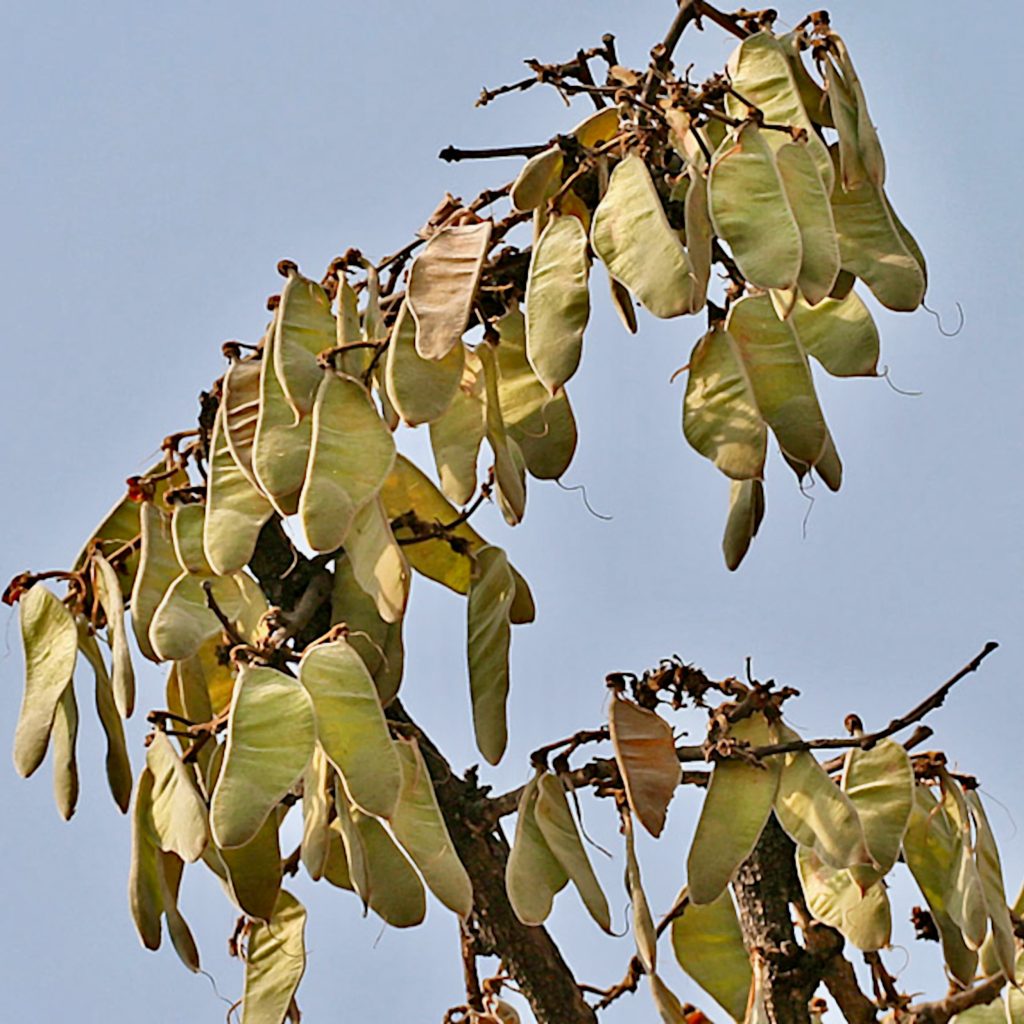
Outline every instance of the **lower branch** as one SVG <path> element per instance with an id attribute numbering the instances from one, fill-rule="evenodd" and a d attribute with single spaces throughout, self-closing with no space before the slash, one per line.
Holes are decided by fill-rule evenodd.
<path id="1" fill-rule="evenodd" d="M 1006 984 L 1006 980 L 1001 973 L 969 989 L 952 993 L 944 999 L 933 1002 L 913 1005 L 908 1008 L 903 1019 L 913 1024 L 946 1024 L 952 1017 L 973 1007 L 986 1004 L 997 998 Z"/>

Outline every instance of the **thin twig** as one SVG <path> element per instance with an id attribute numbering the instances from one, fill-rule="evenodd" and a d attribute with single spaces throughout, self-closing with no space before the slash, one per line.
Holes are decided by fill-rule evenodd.
<path id="1" fill-rule="evenodd" d="M 695 0 L 682 0 L 675 16 L 662 43 L 652 49 L 652 61 L 647 76 L 642 97 L 645 103 L 651 103 L 657 94 L 662 72 L 670 66 L 672 55 L 686 27 L 700 16 L 701 10 Z"/>
<path id="2" fill-rule="evenodd" d="M 475 149 L 468 149 L 458 148 L 452 145 L 447 146 L 438 153 L 438 158 L 446 162 L 457 162 L 465 160 L 504 158 L 513 157 L 531 157 L 547 149 L 544 144 L 498 147 Z"/>

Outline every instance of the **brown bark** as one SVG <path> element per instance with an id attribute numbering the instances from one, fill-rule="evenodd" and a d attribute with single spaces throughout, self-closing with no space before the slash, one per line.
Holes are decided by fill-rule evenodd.
<path id="1" fill-rule="evenodd" d="M 810 1024 L 808 1004 L 818 983 L 818 972 L 812 969 L 810 955 L 797 943 L 789 904 L 800 897 L 799 881 L 796 874 L 794 845 L 771 816 L 754 850 L 738 870 L 733 882 L 743 933 L 755 964 L 760 963 L 765 1008 L 772 1024 Z"/>

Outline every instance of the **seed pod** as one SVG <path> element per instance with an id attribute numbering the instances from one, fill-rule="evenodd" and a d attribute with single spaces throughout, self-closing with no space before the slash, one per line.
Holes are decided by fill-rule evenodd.
<path id="1" fill-rule="evenodd" d="M 321 747 L 344 780 L 347 793 L 359 809 L 384 818 L 390 817 L 396 806 L 402 779 L 401 765 L 395 752 L 373 680 L 356 651 L 343 639 L 315 646 L 304 654 L 299 669 L 299 679 L 311 698 L 316 718 L 316 731 Z"/>
<path id="2" fill-rule="evenodd" d="M 379 497 L 374 497 L 356 513 L 344 539 L 345 552 L 356 580 L 365 593 L 373 599 L 380 618 L 389 623 L 401 622 L 408 600 L 411 574 L 408 562 L 401 547 L 396 541 Z"/>
<path id="3" fill-rule="evenodd" d="M 656 965 L 657 953 L 657 935 L 647 899 L 643 889 L 639 863 L 636 856 L 634 836 L 631 817 L 627 814 L 623 817 L 626 851 L 626 883 L 631 905 L 632 927 L 637 953 L 646 973 L 653 974 Z"/>
<path id="4" fill-rule="evenodd" d="M 221 405 L 224 435 L 229 450 L 238 467 L 254 487 L 259 487 L 252 465 L 253 451 L 260 409 L 260 381 L 262 364 L 260 360 L 234 361 L 223 378 Z"/>
<path id="5" fill-rule="evenodd" d="M 797 284 L 800 293 L 810 306 L 815 306 L 830 294 L 840 270 L 839 244 L 830 202 L 830 194 L 824 183 L 812 155 L 809 142 L 801 141 L 786 144 L 777 151 L 776 160 L 780 176 L 800 233 L 802 252 L 802 259 Z"/>
<path id="6" fill-rule="evenodd" d="M 429 888 L 442 903 L 461 917 L 468 917 L 473 905 L 472 883 L 457 854 L 438 806 L 432 783 L 416 739 L 400 739 L 393 741 L 402 763 L 402 785 L 397 806 L 390 820 L 392 831 L 418 868 Z"/>
<path id="7" fill-rule="evenodd" d="M 395 457 L 395 442 L 362 385 L 354 379 L 329 373 L 323 377 L 313 410 L 313 430 L 309 462 L 299 505 L 299 513 L 307 540 L 314 551 L 333 551 L 341 545 L 357 512 L 375 497 L 392 467 Z"/>
<path id="8" fill-rule="evenodd" d="M 182 570 L 193 575 L 208 576 L 214 573 L 206 557 L 203 540 L 204 540 L 206 508 L 203 503 L 177 504 L 173 510 L 171 524 L 173 542 L 176 556 Z"/>
<path id="9" fill-rule="evenodd" d="M 686 169 L 690 186 L 687 191 L 684 203 L 684 219 L 687 254 L 691 265 L 694 282 L 693 297 L 688 311 L 695 314 L 705 307 L 708 284 L 710 280 L 713 254 L 714 230 L 710 217 L 707 176 L 692 164 Z"/>
<path id="10" fill-rule="evenodd" d="M 538 778 L 538 796 L 535 812 L 536 823 L 546 843 L 572 882 L 591 916 L 605 932 L 611 933 L 611 918 L 606 898 L 594 873 L 569 806 L 561 780 L 554 775 L 544 774 Z"/>
<path id="11" fill-rule="evenodd" d="M 211 569 L 220 576 L 240 571 L 251 560 L 262 527 L 273 514 L 273 507 L 260 491 L 255 488 L 232 455 L 224 428 L 224 410 L 222 405 L 217 412 L 213 432 L 207 484 L 207 502 L 203 530 L 203 549 Z"/>
<path id="12" fill-rule="evenodd" d="M 169 936 L 175 950 L 183 964 L 194 973 L 198 973 L 201 968 L 199 953 L 193 935 L 178 907 L 178 896 L 183 870 L 183 861 L 173 853 L 160 853 L 158 859 L 159 870 L 158 875 L 164 912 Z"/>
<path id="13" fill-rule="evenodd" d="M 918 784 L 914 789 L 915 801 L 904 836 L 902 846 L 904 859 L 927 904 L 940 936 L 945 961 L 952 975 L 967 986 L 973 980 L 978 962 L 977 954 L 966 945 L 960 929 L 950 915 L 949 907 L 953 894 L 954 875 L 960 860 L 962 843 L 959 831 L 954 828 L 945 811 L 926 786 Z"/>
<path id="14" fill-rule="evenodd" d="M 588 282 L 590 263 L 586 231 L 578 219 L 571 216 L 553 215 L 544 229 L 533 250 L 526 292 L 526 349 L 530 363 L 538 377 L 554 395 L 576 371 L 580 360 L 583 335 L 590 313 Z"/>
<path id="15" fill-rule="evenodd" d="M 300 850 L 301 860 L 311 878 L 315 881 L 323 877 L 330 856 L 331 834 L 329 815 L 333 801 L 333 772 L 320 744 L 314 750 L 313 758 L 304 775 L 302 792 L 303 832 Z"/>
<path id="16" fill-rule="evenodd" d="M 812 849 L 800 846 L 797 851 L 797 868 L 808 908 L 817 919 L 839 930 L 855 947 L 864 951 L 874 951 L 889 945 L 891 933 L 891 911 L 884 884 L 878 880 L 863 893 L 849 871 L 832 869 L 822 861 Z"/>
<path id="17" fill-rule="evenodd" d="M 800 41 L 801 31 L 795 30 L 777 38 L 789 60 L 792 74 L 803 105 L 813 124 L 823 127 L 835 127 L 829 106 L 828 97 L 821 85 L 811 76 L 801 56 Z"/>
<path id="18" fill-rule="evenodd" d="M 306 691 L 297 680 L 268 667 L 243 666 L 240 670 L 231 707 L 224 765 L 211 799 L 210 822 L 213 836 L 219 847 L 241 847 L 253 837 L 271 812 L 304 772 L 312 756 L 316 735 L 313 705 Z"/>
<path id="19" fill-rule="evenodd" d="M 153 649 L 161 660 L 181 660 L 196 654 L 207 641 L 222 634 L 223 628 L 218 618 L 209 606 L 203 584 L 209 584 L 213 599 L 241 637 L 252 638 L 267 607 L 266 597 L 255 581 L 244 573 L 237 573 L 231 576 L 203 578 L 183 573 L 168 590 L 154 614 L 149 636 Z"/>
<path id="20" fill-rule="evenodd" d="M 891 740 L 882 740 L 869 750 L 851 749 L 847 754 L 844 763 L 842 787 L 857 810 L 864 832 L 867 847 L 876 866 L 853 868 L 851 873 L 861 887 L 866 888 L 891 870 L 898 856 L 913 804 L 914 773 L 909 758 L 901 744 Z"/>
<path id="21" fill-rule="evenodd" d="M 485 546 L 474 555 L 474 570 L 468 590 L 467 613 L 467 653 L 475 735 L 478 748 L 486 760 L 493 765 L 500 761 L 507 744 L 506 704 L 509 686 L 509 649 L 511 640 L 510 611 L 515 592 L 515 582 L 504 551 L 498 547 Z"/>
<path id="22" fill-rule="evenodd" d="M 460 343 L 468 324 L 485 260 L 490 247 L 492 226 L 491 220 L 444 227 L 429 240 L 424 250 L 414 259 L 410 268 L 407 292 L 408 307 L 416 324 L 416 350 L 423 359 L 442 360 Z"/>
<path id="23" fill-rule="evenodd" d="M 483 372 L 477 353 L 467 350 L 461 384 L 446 412 L 430 424 L 430 440 L 442 492 L 456 505 L 466 505 L 476 491 L 478 453 L 485 434 L 485 409 Z"/>
<path id="24" fill-rule="evenodd" d="M 997 961 L 1006 978 L 1015 978 L 1015 945 L 1013 924 L 1008 910 L 1000 858 L 994 835 L 976 789 L 965 792 L 965 798 L 975 829 L 975 854 L 985 902 L 991 926 L 991 936 Z"/>
<path id="25" fill-rule="evenodd" d="M 525 513 L 526 496 L 525 477 L 525 463 L 514 442 L 508 438 L 502 414 L 499 395 L 497 362 L 494 347 L 486 341 L 476 349 L 482 365 L 485 387 L 485 415 L 486 435 L 494 456 L 494 471 L 499 503 L 508 525 L 518 525 Z"/>
<path id="26" fill-rule="evenodd" d="M 659 975 L 653 973 L 648 975 L 653 1000 L 663 1024 L 690 1024 L 691 1015 L 685 1011 L 677 996 L 671 991 Z"/>
<path id="27" fill-rule="evenodd" d="M 117 710 L 126 719 L 133 713 L 135 700 L 135 681 L 124 621 L 124 597 L 117 573 L 101 554 L 95 553 L 93 560 L 93 585 L 96 596 L 107 620 L 107 631 L 111 649 L 111 679 Z"/>
<path id="28" fill-rule="evenodd" d="M 418 874 L 403 851 L 379 821 L 351 805 L 339 783 L 335 801 L 338 811 L 337 824 L 341 832 L 351 884 L 363 902 L 364 910 L 369 907 L 388 924 L 399 928 L 414 927 L 422 922 L 426 912 L 426 899 L 423 885 Z"/>
<path id="29" fill-rule="evenodd" d="M 159 948 L 161 940 L 160 916 L 163 908 L 163 901 L 159 875 L 159 852 L 152 834 L 151 810 L 152 776 L 148 769 L 143 769 L 138 779 L 132 816 L 131 847 L 128 888 L 130 909 L 136 929 L 144 946 L 152 950 Z"/>
<path id="30" fill-rule="evenodd" d="M 73 685 L 68 684 L 56 705 L 51 733 L 53 746 L 52 766 L 54 795 L 59 814 L 65 822 L 73 816 L 79 796 L 79 779 L 76 756 L 76 746 L 79 716 Z"/>
<path id="31" fill-rule="evenodd" d="M 729 511 L 722 543 L 723 553 L 727 567 L 731 572 L 738 568 L 758 531 L 764 514 L 764 490 L 762 480 L 752 480 L 732 481 L 730 488 L 730 498 Z"/>
<path id="32" fill-rule="evenodd" d="M 858 811 L 852 798 L 835 784 L 810 751 L 798 751 L 783 755 L 783 766 L 775 802 L 775 812 L 781 826 L 796 843 L 813 849 L 826 865 L 839 869 L 872 864 L 872 858 Z M 797 742 L 801 737 L 780 722 L 779 742 Z"/>
<path id="33" fill-rule="evenodd" d="M 256 922 L 250 930 L 247 948 L 243 1002 L 243 1024 L 280 1024 L 286 1017 L 305 969 L 306 961 L 304 937 L 306 912 L 302 905 L 286 891 L 282 890 L 271 919 L 268 923 Z"/>
<path id="34" fill-rule="evenodd" d="M 551 147 L 531 157 L 524 166 L 513 184 L 510 195 L 514 209 L 521 212 L 537 209 L 557 192 L 561 181 L 564 160 L 561 148 Z"/>
<path id="35" fill-rule="evenodd" d="M 361 325 L 357 294 L 343 273 L 339 275 L 336 300 L 336 347 L 355 345 L 365 340 L 375 340 L 375 338 L 365 339 Z M 374 354 L 372 349 L 360 347 L 350 349 L 334 356 L 334 366 L 340 373 L 360 379 L 367 369 Z M 375 284 L 375 292 L 373 298 L 376 308 L 371 316 L 379 316 L 379 277 Z M 375 331 L 378 325 L 370 324 Z M 367 282 L 369 292 L 369 272 Z"/>
<path id="36" fill-rule="evenodd" d="M 959 855 L 954 869 L 951 888 L 948 897 L 948 909 L 951 917 L 961 930 L 965 941 L 972 950 L 980 949 L 988 929 L 987 909 L 978 866 L 975 860 L 972 839 L 970 815 L 964 794 L 959 784 L 944 770 L 941 774 L 942 794 L 942 804 L 953 828 L 960 833 Z"/>
<path id="37" fill-rule="evenodd" d="M 300 491 L 304 482 L 312 433 L 312 417 L 298 417 L 289 403 L 275 369 L 276 329 L 272 327 L 265 341 L 261 364 L 259 413 L 252 451 L 252 469 L 261 489 L 282 516 L 292 515 L 297 509 Z"/>
<path id="38" fill-rule="evenodd" d="M 577 442 L 576 424 L 564 387 L 553 397 L 533 371 L 526 354 L 525 320 L 518 308 L 513 308 L 497 324 L 500 340 L 496 350 L 498 373 L 498 394 L 502 418 L 508 437 L 518 445 L 530 474 L 539 479 L 557 479 L 566 471 L 573 457 Z"/>
<path id="39" fill-rule="evenodd" d="M 793 310 L 791 321 L 803 348 L 819 362 L 826 371 L 837 377 L 876 377 L 880 343 L 878 331 L 870 312 L 857 293 L 851 290 L 843 299 L 826 298 L 812 308 L 802 299 L 798 300 Z"/>
<path id="40" fill-rule="evenodd" d="M 641 823 L 653 836 L 658 837 L 663 830 L 668 807 L 681 780 L 681 770 L 671 728 L 656 712 L 641 707 L 622 697 L 616 695 L 609 704 L 609 724 L 615 759 L 622 777 L 630 807 Z"/>
<path id="41" fill-rule="evenodd" d="M 843 107 L 843 122 L 840 128 L 840 139 L 846 133 L 856 153 L 856 169 L 862 172 L 866 180 L 880 188 L 885 182 L 885 160 L 875 128 L 871 120 L 864 92 L 845 43 L 836 33 L 830 32 L 828 36 L 829 42 L 837 57 L 838 75 L 835 66 L 831 67 L 833 78 L 841 78 L 837 99 Z M 827 57 L 828 67 L 834 59 L 829 53 Z"/>
<path id="42" fill-rule="evenodd" d="M 724 329 L 734 345 L 734 351 L 744 370 L 762 418 L 771 428 L 784 452 L 793 458 L 810 466 L 816 465 L 824 449 L 828 432 L 817 397 L 808 361 L 791 324 L 778 318 L 768 296 L 747 296 L 732 306 Z"/>
<path id="43" fill-rule="evenodd" d="M 404 655 L 401 619 L 394 623 L 388 623 L 381 616 L 377 605 L 356 580 L 350 558 L 341 557 L 336 561 L 334 585 L 332 593 L 332 624 L 345 623 L 348 628 L 348 641 L 359 654 L 374 679 L 382 705 L 387 706 L 397 693 L 402 678 Z"/>
<path id="44" fill-rule="evenodd" d="M 826 54 L 824 61 L 826 89 L 839 138 L 838 145 L 840 180 L 837 184 L 847 191 L 861 188 L 868 183 L 868 177 L 861 158 L 857 140 L 857 110 L 854 98 L 837 64 L 830 54 Z"/>
<path id="45" fill-rule="evenodd" d="M 585 148 L 592 149 L 614 138 L 618 132 L 620 119 L 618 107 L 609 106 L 590 114 L 574 127 L 570 134 Z"/>
<path id="46" fill-rule="evenodd" d="M 402 420 L 411 426 L 433 422 L 445 413 L 458 391 L 462 377 L 464 362 L 464 346 L 453 347 L 441 360 L 425 359 L 416 350 L 416 323 L 406 303 L 402 305 L 392 330 L 386 357 L 384 378 L 387 396 Z"/>
<path id="47" fill-rule="evenodd" d="M 728 67 L 731 83 L 736 93 L 760 109 L 766 122 L 805 130 L 812 155 L 825 183 L 827 192 L 832 189 L 833 172 L 825 145 L 816 131 L 810 114 L 803 101 L 796 76 L 783 42 L 766 30 L 754 34 L 743 40 L 729 59 Z M 733 117 L 744 118 L 749 115 L 745 104 L 733 92 L 725 96 L 726 111 Z M 788 140 L 784 132 L 768 132 L 773 148 L 779 148 Z"/>
<path id="48" fill-rule="evenodd" d="M 334 346 L 336 339 L 336 326 L 329 299 L 321 286 L 293 271 L 288 277 L 274 320 L 274 341 L 270 352 L 264 351 L 264 360 L 272 355 L 274 371 L 289 405 L 294 411 L 296 420 L 310 413 L 323 373 L 316 359 L 318 353 Z"/>
<path id="49" fill-rule="evenodd" d="M 781 758 L 766 758 L 764 768 L 736 758 L 722 759 L 716 762 L 686 864 L 690 898 L 696 904 L 709 904 L 722 893 L 738 867 L 753 850 L 770 815 L 778 787 L 781 767 Z M 730 725 L 729 738 L 756 746 L 766 744 L 774 740 L 764 714 L 756 713 Z"/>
<path id="50" fill-rule="evenodd" d="M 636 154 L 630 154 L 614 168 L 607 191 L 597 207 L 591 229 L 591 245 L 612 276 L 630 291 L 655 317 L 668 318 L 694 311 L 696 287 L 692 264 L 677 234 L 670 226 L 645 161 Z"/>
<path id="51" fill-rule="evenodd" d="M 731 342 L 722 324 L 718 321 L 698 342 L 691 353 L 687 386 L 683 409 L 683 431 L 688 442 L 725 474 L 735 480 L 759 478 L 763 474 L 767 443 L 767 428 L 759 410 L 749 381 L 737 356 L 735 343 Z"/>
<path id="52" fill-rule="evenodd" d="M 539 776 L 535 776 L 525 786 L 519 801 L 515 834 L 506 867 L 506 888 L 513 910 L 520 921 L 527 925 L 541 925 L 550 913 L 554 897 L 568 884 L 569 876 L 546 842 L 536 819 L 537 788 Z"/>
<path id="53" fill-rule="evenodd" d="M 37 582 L 20 597 L 20 620 L 25 662 L 25 687 L 14 742 L 14 764 L 20 776 L 29 777 L 38 768 L 45 756 L 58 704 L 72 681 L 77 649 L 77 631 L 71 614 L 49 589 Z"/>
<path id="54" fill-rule="evenodd" d="M 217 849 L 216 854 L 223 868 L 230 897 L 243 912 L 256 919 L 266 921 L 273 915 L 283 878 L 279 833 L 280 818 L 276 809 L 266 819 L 251 839 L 239 847 Z"/>
<path id="55" fill-rule="evenodd" d="M 800 232 L 782 182 L 773 151 L 755 124 L 748 122 L 734 132 L 732 145 L 725 147 L 716 154 L 708 179 L 710 216 L 716 232 L 729 247 L 741 272 L 750 283 L 765 289 L 794 287 L 798 280 L 803 258 Z"/>
<path id="56" fill-rule="evenodd" d="M 927 283 L 926 277 L 916 244 L 892 213 L 883 190 L 871 184 L 847 190 L 837 186 L 832 192 L 832 204 L 840 245 L 842 267 L 863 280 L 881 304 L 895 311 L 913 311 L 923 302 Z"/>
<path id="57" fill-rule="evenodd" d="M 90 632 L 88 623 L 82 616 L 76 622 L 79 649 L 93 670 L 95 678 L 95 703 L 98 716 L 106 738 L 105 768 L 111 794 L 122 813 L 127 812 L 130 803 L 133 781 L 132 768 L 128 757 L 122 720 L 117 710 L 110 678 L 97 641 Z"/>
<path id="58" fill-rule="evenodd" d="M 148 634 L 156 609 L 171 585 L 182 572 L 174 550 L 170 517 L 149 501 L 143 503 L 140 510 L 141 544 L 139 565 L 132 588 L 130 600 L 131 621 L 137 644 L 143 656 L 153 661 L 160 660 L 153 649 Z"/>
<path id="59" fill-rule="evenodd" d="M 329 845 L 322 877 L 326 879 L 328 883 L 337 887 L 355 892 L 344 844 L 342 840 L 339 820 L 336 818 L 329 828 Z"/>
<path id="60" fill-rule="evenodd" d="M 705 905 L 697 905 L 688 901 L 682 913 L 673 920 L 671 930 L 673 948 L 680 967 L 735 1020 L 743 1021 L 753 980 L 750 962 L 731 894 L 727 888 L 713 901 Z M 681 904 L 686 890 L 676 902 Z"/>
<path id="61" fill-rule="evenodd" d="M 156 731 L 147 751 L 146 763 L 152 777 L 151 818 L 155 837 L 161 850 L 176 853 L 184 862 L 193 863 L 200 857 L 208 841 L 208 830 L 206 805 L 196 787 L 192 771 L 182 762 L 165 733 Z"/>

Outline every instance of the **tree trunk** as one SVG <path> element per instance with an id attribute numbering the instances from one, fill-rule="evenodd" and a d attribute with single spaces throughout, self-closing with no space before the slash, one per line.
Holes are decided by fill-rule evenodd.
<path id="1" fill-rule="evenodd" d="M 808 1005 L 820 980 L 809 955 L 797 942 L 790 906 L 791 902 L 802 898 L 795 865 L 795 847 L 772 815 L 769 820 L 754 850 L 738 870 L 733 882 L 743 932 L 756 970 L 761 970 L 761 989 L 767 1014 L 772 1024 L 810 1024 Z"/>

